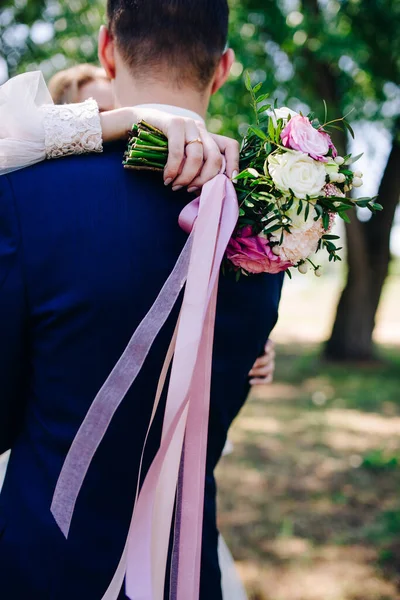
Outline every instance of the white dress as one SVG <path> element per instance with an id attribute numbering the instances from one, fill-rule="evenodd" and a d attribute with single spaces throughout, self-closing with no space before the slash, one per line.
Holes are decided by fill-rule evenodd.
<path id="1" fill-rule="evenodd" d="M 41 72 L 36 71 L 14 77 L 0 87 L 0 176 L 43 161 L 48 158 L 57 158 L 68 155 L 92 152 L 102 152 L 102 133 L 98 105 L 92 98 L 80 104 L 58 105 L 54 104 Z M 221 535 L 220 537 L 219 556 L 222 578 L 223 596 L 224 600 L 248 600 L 235 567 L 234 561 Z M 146 108 L 152 108 L 198 120 L 204 120 L 198 115 L 188 110 L 173 106 L 147 103 Z M 5 475 L 10 452 L 0 455 L 0 494 Z M 232 452 L 229 441 L 224 449 L 224 455 Z"/>

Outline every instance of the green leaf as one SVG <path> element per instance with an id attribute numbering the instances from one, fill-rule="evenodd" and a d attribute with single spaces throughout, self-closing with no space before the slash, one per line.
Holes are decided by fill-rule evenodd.
<path id="1" fill-rule="evenodd" d="M 252 126 L 248 128 L 251 131 L 259 138 L 264 141 L 268 141 L 268 137 L 267 136 L 260 128 L 253 126 Z"/>
<path id="2" fill-rule="evenodd" d="M 347 213 L 345 212 L 342 212 L 338 213 L 341 219 L 347 223 L 351 223 L 351 221 Z"/>
<path id="3" fill-rule="evenodd" d="M 330 124 L 327 128 L 331 129 L 331 128 L 341 132 L 345 129 L 344 128 L 338 125 L 334 124 Z"/>
<path id="4" fill-rule="evenodd" d="M 301 200 L 299 200 L 299 205 L 297 211 L 297 215 L 300 215 L 303 209 L 303 201 Z"/>
<path id="5" fill-rule="evenodd" d="M 358 200 L 355 201 L 356 205 L 362 208 L 365 208 L 369 205 L 370 201 L 369 199 L 360 199 Z"/>
<path id="6" fill-rule="evenodd" d="M 275 129 L 273 121 L 271 117 L 269 117 L 268 124 L 268 134 L 271 140 L 275 140 Z"/>
<path id="7" fill-rule="evenodd" d="M 349 165 L 353 164 L 359 160 L 363 155 L 365 153 L 361 153 L 361 154 L 354 156 L 354 157 L 350 155 L 351 156 L 346 157 L 346 159 L 345 161 L 347 165 Z"/>
<path id="8" fill-rule="evenodd" d="M 271 146 L 270 142 L 266 142 L 264 146 L 265 153 L 268 155 L 271 153 L 272 149 L 272 144 Z"/>
<path id="9" fill-rule="evenodd" d="M 246 71 L 244 78 L 245 82 L 245 86 L 248 91 L 251 92 L 252 90 L 252 85 L 250 75 L 248 71 Z"/>
<path id="10" fill-rule="evenodd" d="M 378 203 L 374 203 L 371 205 L 374 210 L 378 211 L 382 211 L 384 207 L 380 204 Z"/>
<path id="11" fill-rule="evenodd" d="M 257 97 L 256 102 L 259 103 L 260 103 L 268 99 L 270 95 L 268 92 Z"/>
<path id="12" fill-rule="evenodd" d="M 274 223 L 279 217 L 279 212 L 278 215 L 274 215 L 268 218 L 264 217 L 262 220 L 266 228 L 270 223 Z M 264 220 L 265 218 L 265 222 Z"/>
<path id="13" fill-rule="evenodd" d="M 324 213 L 322 217 L 323 225 L 323 226 L 326 231 L 329 227 L 330 220 L 329 217 L 328 213 Z"/>
<path id="14" fill-rule="evenodd" d="M 266 104 L 261 106 L 260 106 L 257 111 L 258 114 L 262 114 L 269 110 L 271 107 L 271 105 L 270 104 Z"/>
<path id="15" fill-rule="evenodd" d="M 263 230 L 267 233 L 272 233 L 281 229 L 281 225 L 279 224 L 278 224 L 271 227 L 266 228 Z"/>
<path id="16" fill-rule="evenodd" d="M 255 86 L 254 87 L 252 91 L 253 91 L 254 95 L 258 93 L 262 87 L 262 82 L 259 83 Z"/>
<path id="17" fill-rule="evenodd" d="M 327 105 L 325 99 L 321 100 L 323 101 L 324 109 L 324 123 L 326 123 L 328 119 L 328 112 Z"/>
<path id="18" fill-rule="evenodd" d="M 344 119 L 343 120 L 343 124 L 349 132 L 352 138 L 354 139 L 355 137 L 354 131 L 353 130 L 349 123 Z"/>
<path id="19" fill-rule="evenodd" d="M 317 204 L 314 206 L 316 211 L 319 217 L 320 216 L 323 214 L 323 208 L 318 204 Z"/>
<path id="20" fill-rule="evenodd" d="M 285 210 L 290 210 L 293 205 L 294 201 L 293 198 L 290 198 L 287 203 L 287 208 L 286 206 Z"/>
<path id="21" fill-rule="evenodd" d="M 304 218 L 305 221 L 307 221 L 309 214 L 310 207 L 310 203 L 308 202 L 307 201 L 306 206 Z"/>

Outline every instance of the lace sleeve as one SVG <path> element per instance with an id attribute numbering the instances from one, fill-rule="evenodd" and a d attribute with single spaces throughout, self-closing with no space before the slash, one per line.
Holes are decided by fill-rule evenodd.
<path id="1" fill-rule="evenodd" d="M 12 78 L 0 87 L 0 176 L 37 163 L 49 158 L 54 158 L 72 154 L 102 151 L 102 133 L 98 106 L 92 99 L 80 104 L 55 106 L 41 72 L 37 71 L 23 74 Z"/>
<path id="2" fill-rule="evenodd" d="M 58 105 L 43 105 L 40 110 L 43 112 L 43 123 L 45 135 L 45 142 L 46 156 L 48 159 L 61 157 L 67 155 L 80 154 L 92 152 L 102 152 L 102 133 L 98 105 L 93 99 L 90 99 L 80 104 Z"/>

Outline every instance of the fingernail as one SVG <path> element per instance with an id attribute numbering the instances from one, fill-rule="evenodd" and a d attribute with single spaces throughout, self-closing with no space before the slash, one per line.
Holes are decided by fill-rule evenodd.
<path id="1" fill-rule="evenodd" d="M 188 187 L 188 192 L 191 193 L 198 191 L 199 188 L 197 187 L 190 187 L 189 189 Z"/>
<path id="2" fill-rule="evenodd" d="M 236 170 L 234 170 L 232 174 L 232 180 L 234 184 L 237 182 L 235 181 L 238 174 L 238 171 Z"/>
<path id="3" fill-rule="evenodd" d="M 181 185 L 177 185 L 179 186 L 174 186 L 172 189 L 174 192 L 179 190 L 182 189 L 183 186 Z"/>
<path id="4" fill-rule="evenodd" d="M 169 178 L 164 181 L 164 185 L 167 186 L 172 182 L 172 178 Z"/>

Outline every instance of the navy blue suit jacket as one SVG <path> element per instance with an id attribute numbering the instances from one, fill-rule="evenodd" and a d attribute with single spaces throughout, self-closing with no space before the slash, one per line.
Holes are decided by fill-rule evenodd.
<path id="1" fill-rule="evenodd" d="M 45 163 L 0 178 L 0 453 L 12 445 L 12 454 L 0 501 L 0 593 L 3 600 L 101 600 L 119 562 L 132 512 L 140 454 L 151 411 L 158 375 L 172 333 L 176 311 L 163 329 L 141 373 L 119 409 L 91 467 L 78 500 L 69 539 L 65 540 L 57 527 L 49 510 L 56 481 L 69 447 L 89 407 L 142 318 L 146 314 L 175 263 L 186 238 L 176 222 L 186 196 L 166 191 L 159 176 L 122 170 L 122 151 L 113 147 L 102 155 L 71 158 Z M 217 549 L 214 468 L 221 454 L 229 427 L 245 400 L 248 389 L 247 373 L 275 324 L 283 277 L 266 275 L 247 278 L 221 277 L 217 314 L 207 466 L 201 599 L 221 600 Z M 156 451 L 162 420 L 161 406 L 146 457 L 147 466 Z"/>

